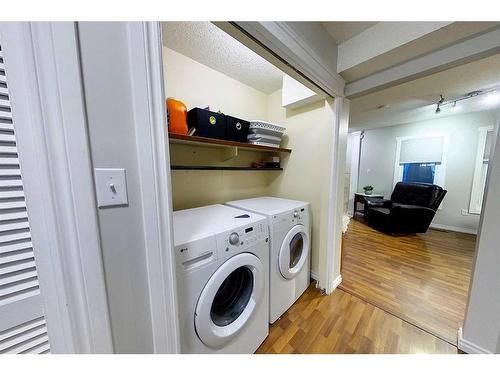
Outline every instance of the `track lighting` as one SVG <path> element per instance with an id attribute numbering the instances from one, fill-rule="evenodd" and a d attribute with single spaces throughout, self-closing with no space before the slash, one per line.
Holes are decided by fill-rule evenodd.
<path id="1" fill-rule="evenodd" d="M 437 106 L 435 112 L 437 114 L 441 112 L 441 108 L 440 107 L 443 102 L 444 102 L 444 98 L 443 95 L 440 95 L 440 98 L 438 102 L 437 101 Z"/>
<path id="2" fill-rule="evenodd" d="M 436 104 L 435 114 L 439 114 L 444 106 L 450 105 L 452 111 L 458 109 L 457 104 L 458 102 L 480 96 L 480 95 L 484 95 L 483 103 L 489 106 L 494 106 L 500 103 L 500 87 L 495 87 L 488 90 L 476 90 L 468 93 L 460 97 L 454 98 L 450 100 L 445 101 L 445 100 L 442 94 Z"/>

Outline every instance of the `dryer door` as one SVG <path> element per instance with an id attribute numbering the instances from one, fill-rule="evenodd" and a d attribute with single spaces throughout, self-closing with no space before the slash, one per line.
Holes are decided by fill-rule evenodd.
<path id="1" fill-rule="evenodd" d="M 213 347 L 220 347 L 237 335 L 251 318 L 254 311 L 261 298 L 265 277 L 265 272 L 263 264 L 255 255 L 248 253 L 241 253 L 231 258 L 221 265 L 208 281 L 199 298 L 195 312 L 195 328 L 198 336 L 205 345 Z"/>
<path id="2" fill-rule="evenodd" d="M 310 241 L 304 225 L 300 224 L 294 226 L 287 234 L 284 239 L 278 256 L 278 265 L 281 275 L 286 279 L 293 279 L 301 270 L 306 262 L 310 249 Z"/>

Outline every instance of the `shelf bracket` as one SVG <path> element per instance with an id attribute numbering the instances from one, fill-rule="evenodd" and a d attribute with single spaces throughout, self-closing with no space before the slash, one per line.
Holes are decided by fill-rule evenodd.
<path id="1" fill-rule="evenodd" d="M 238 156 L 238 147 L 227 147 L 222 150 L 222 161 L 227 161 L 232 159 Z"/>

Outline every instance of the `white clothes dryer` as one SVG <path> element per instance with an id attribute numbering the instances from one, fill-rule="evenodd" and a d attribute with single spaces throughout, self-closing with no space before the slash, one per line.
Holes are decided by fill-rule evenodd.
<path id="1" fill-rule="evenodd" d="M 270 292 L 269 296 L 270 300 L 269 322 L 273 324 L 304 292 L 310 283 L 310 260 L 311 238 L 310 204 L 306 202 L 270 197 L 260 197 L 249 199 L 227 202 L 227 205 L 267 216 L 270 235 Z"/>

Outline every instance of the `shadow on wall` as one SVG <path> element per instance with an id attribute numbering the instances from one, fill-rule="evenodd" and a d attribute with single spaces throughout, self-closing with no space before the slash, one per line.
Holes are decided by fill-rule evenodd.
<path id="1" fill-rule="evenodd" d="M 287 119 L 296 116 L 304 114 L 306 112 L 324 108 L 325 104 L 325 100 L 321 100 L 323 99 L 317 101 L 299 108 L 293 108 L 295 109 L 289 108 L 285 109 L 285 116 Z"/>
<path id="2" fill-rule="evenodd" d="M 320 269 L 319 265 L 327 258 L 320 249 L 326 249 L 328 230 L 328 202 L 330 178 L 331 152 L 333 132 L 333 117 L 332 102 L 323 99 L 296 109 L 286 109 L 281 106 L 281 90 L 270 95 L 268 113 L 270 121 L 285 126 L 288 137 L 284 143 L 284 147 L 292 148 L 292 153 L 282 163 L 283 171 L 274 179 L 270 183 L 270 195 L 310 202 L 312 215 L 312 236 L 311 269 L 319 274 Z"/>

